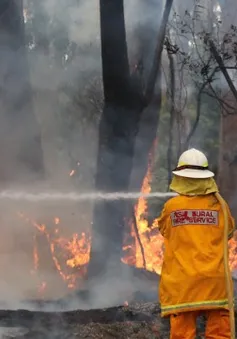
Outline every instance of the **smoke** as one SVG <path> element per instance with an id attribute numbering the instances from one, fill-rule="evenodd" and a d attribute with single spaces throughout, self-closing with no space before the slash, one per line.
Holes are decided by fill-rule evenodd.
<path id="1" fill-rule="evenodd" d="M 6 146 L 1 149 L 0 181 L 2 190 L 6 188 L 45 191 L 52 189 L 67 191 L 74 190 L 82 192 L 93 191 L 97 152 L 98 125 L 103 102 L 100 38 L 99 0 L 77 1 L 48 0 L 40 1 L 24 0 L 25 38 L 27 60 L 22 47 L 22 40 L 19 41 L 18 51 L 14 49 L 15 37 L 8 34 L 0 39 L 1 44 L 9 42 L 9 48 L 1 49 L 1 90 L 4 89 L 6 102 L 1 102 L 1 107 L 7 108 L 1 116 L 1 144 Z M 0 307 L 18 308 L 24 306 L 29 308 L 34 306 L 25 300 L 34 300 L 43 297 L 50 300 L 60 300 L 68 295 L 69 290 L 59 273 L 52 258 L 52 250 L 45 234 L 36 229 L 35 225 L 45 225 L 51 237 L 56 228 L 54 218 L 60 219 L 59 230 L 59 237 L 71 241 L 73 234 L 90 230 L 93 210 L 93 203 L 56 203 L 31 205 L 23 201 L 17 202 L 8 201 L 0 204 L 1 220 L 0 261 L 1 270 L 0 287 L 5 300 L 0 300 Z M 154 41 L 159 24 L 161 1 L 132 0 L 125 3 L 125 15 L 130 63 L 136 62 L 139 39 L 138 30 L 141 30 L 143 41 Z M 129 269 L 124 271 L 119 282 L 113 274 L 109 274 L 101 281 L 92 287 L 93 298 L 88 307 L 88 302 L 78 302 L 73 293 L 65 308 L 82 308 L 108 306 L 125 301 L 136 290 L 145 290 L 148 283 L 140 278 L 134 278 L 134 274 Z M 14 68 L 14 78 L 8 83 L 3 83 L 6 79 L 6 68 L 9 75 Z M 34 255 L 36 250 L 39 257 L 37 271 L 35 268 Z M 47 287 L 43 293 L 40 292 L 45 282 Z M 22 155 L 27 148 L 27 159 Z M 17 64 L 18 55 L 23 60 Z M 115 284 L 118 294 L 113 294 Z M 36 141 L 40 135 L 41 145 Z M 27 91 L 27 104 L 24 96 Z M 63 251 L 57 258 L 64 255 Z M 152 44 L 150 55 L 154 48 Z M 50 308 L 55 309 L 55 303 Z M 61 263 L 67 259 L 62 258 Z M 20 26 L 16 30 L 20 32 Z"/>
<path id="2" fill-rule="evenodd" d="M 0 327 L 0 339 L 13 338 L 19 336 L 23 336 L 29 332 L 26 328 L 16 327 L 13 328 L 9 327 Z"/>
<path id="3" fill-rule="evenodd" d="M 20 174 L 21 181 L 7 180 L 7 187 L 13 189 L 23 185 L 23 192 L 33 188 L 40 191 L 54 189 L 67 191 L 74 190 L 81 192 L 93 191 L 97 154 L 98 124 L 103 103 L 99 11 L 99 0 L 73 0 L 69 1 L 55 0 L 25 0 L 25 25 L 28 60 L 33 99 L 31 109 L 38 121 L 41 140 L 43 166 L 45 171 L 43 179 L 37 180 L 35 176 L 35 168 L 20 165 L 17 155 L 18 147 L 27 145 L 31 154 L 36 155 L 32 140 L 36 134 L 34 123 L 21 120 L 24 109 L 18 110 L 18 101 L 13 105 L 18 114 L 17 124 L 21 125 L 22 134 L 11 133 L 7 114 L 1 120 L 1 138 L 7 141 L 7 146 L 1 150 L 0 178 L 3 188 L 5 185 L 4 176 L 13 178 L 8 173 Z M 66 246 L 76 232 L 80 234 L 91 229 L 93 205 L 87 202 L 73 203 L 56 203 L 31 205 L 22 201 L 1 204 L 1 215 L 0 265 L 1 269 L 0 288 L 6 305 L 11 308 L 37 308 L 38 304 L 26 301 L 41 298 L 52 301 L 65 300 L 61 303 L 46 303 L 49 310 L 110 306 L 125 301 L 136 291 L 145 291 L 156 289 L 157 282 L 139 277 L 134 277 L 134 273 L 130 268 L 125 269 L 119 279 L 109 272 L 102 280 L 91 285 L 92 299 L 88 302 L 69 291 L 52 258 L 52 249 L 47 240 L 47 236 L 35 228 L 34 222 L 41 226 L 45 224 L 51 236 L 58 227 L 60 239 L 65 239 Z M 138 53 L 141 43 L 145 44 L 145 72 L 148 72 L 154 50 L 163 1 L 155 0 L 125 0 L 125 15 L 130 65 L 137 61 Z M 36 243 L 39 257 L 39 266 L 36 274 L 34 270 L 34 247 Z M 20 81 L 12 87 L 18 94 L 23 92 Z M 12 51 L 5 50 L 4 60 L 12 59 Z M 23 213 L 31 222 L 19 217 L 19 213 Z M 43 282 L 46 282 L 46 289 L 40 295 Z M 60 219 L 60 225 L 56 227 L 54 218 Z M 176 0 L 176 8 L 179 8 L 180 1 Z M 73 273 L 78 273 L 81 269 L 77 267 Z M 160 153 L 164 153 L 164 145 Z M 66 260 L 64 256 L 60 263 Z M 1 175 L 1 168 L 5 170 Z"/>

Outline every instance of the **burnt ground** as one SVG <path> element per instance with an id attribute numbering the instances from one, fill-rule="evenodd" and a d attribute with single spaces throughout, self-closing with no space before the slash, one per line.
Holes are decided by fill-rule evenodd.
<path id="1" fill-rule="evenodd" d="M 117 338 L 126 339 L 141 339 L 145 338 L 156 339 L 169 339 L 169 320 L 160 318 L 160 309 L 159 304 L 152 302 L 140 302 L 138 303 L 131 303 L 127 306 L 119 306 L 101 309 L 79 310 L 64 312 L 47 312 L 43 310 L 43 305 L 37 305 L 41 311 L 13 310 L 0 310 L 0 339 L 9 339 L 11 338 L 24 339 L 81 339 L 85 338 L 90 339 L 96 338 L 111 339 Z M 204 321 L 201 317 L 198 321 L 198 329 L 197 338 L 203 338 L 205 327 Z M 158 299 L 153 296 L 152 300 Z M 235 288 L 237 284 L 235 279 Z M 236 320 L 237 318 L 237 309 L 236 311 Z"/>
<path id="2" fill-rule="evenodd" d="M 152 339 L 159 338 L 169 338 L 169 323 L 167 319 L 161 319 L 159 305 L 154 303 L 145 303 L 143 304 L 135 304 L 128 306 L 121 306 L 104 309 L 90 310 L 84 311 L 80 310 L 60 313 L 54 312 L 49 313 L 45 312 L 39 312 L 20 310 L 14 311 L 4 310 L 0 311 L 0 326 L 5 328 L 5 332 L 1 338 L 4 339 L 16 338 L 21 339 L 48 339 L 99 338 L 110 339 L 115 338 L 128 339 L 137 339 L 148 338 Z M 199 339 L 204 330 L 204 324 L 202 320 L 199 323 Z"/>

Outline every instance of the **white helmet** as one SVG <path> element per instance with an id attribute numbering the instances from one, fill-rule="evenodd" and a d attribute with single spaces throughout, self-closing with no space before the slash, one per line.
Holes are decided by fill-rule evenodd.
<path id="1" fill-rule="evenodd" d="M 182 153 L 179 159 L 177 167 L 173 170 L 173 174 L 177 175 L 178 176 L 190 178 L 209 178 L 214 176 L 214 173 L 209 170 L 208 169 L 208 161 L 205 155 L 201 152 L 196 149 L 192 148 L 192 149 L 186 151 Z"/>

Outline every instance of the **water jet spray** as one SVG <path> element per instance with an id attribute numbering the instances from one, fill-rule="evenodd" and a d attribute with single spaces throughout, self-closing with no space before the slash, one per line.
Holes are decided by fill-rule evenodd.
<path id="1" fill-rule="evenodd" d="M 69 192 L 37 192 L 33 193 L 25 191 L 11 191 L 8 190 L 0 192 L 0 200 L 25 201 L 31 202 L 54 201 L 90 201 L 107 200 L 111 201 L 120 200 L 133 200 L 141 198 L 151 199 L 152 198 L 156 198 L 163 199 L 176 196 L 176 193 L 166 192 L 167 193 L 161 192 L 144 193 L 140 192 L 112 192 L 108 193 L 104 192 L 91 192 L 87 193 Z"/>

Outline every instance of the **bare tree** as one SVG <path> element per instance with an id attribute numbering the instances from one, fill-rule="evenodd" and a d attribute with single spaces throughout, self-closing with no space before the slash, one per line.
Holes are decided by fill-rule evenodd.
<path id="1" fill-rule="evenodd" d="M 170 27 L 175 31 L 175 42 L 173 42 L 173 49 L 176 48 L 176 59 L 181 66 L 179 71 L 185 74 L 185 76 L 192 85 L 193 92 L 196 92 L 196 117 L 192 126 L 187 136 L 184 148 L 188 148 L 195 133 L 199 123 L 201 113 L 202 95 L 204 94 L 209 96 L 217 101 L 222 111 L 226 114 L 233 114 L 236 108 L 226 100 L 219 90 L 223 88 L 222 76 L 225 81 L 224 85 L 226 91 L 230 90 L 235 98 L 237 98 L 237 92 L 234 79 L 237 68 L 236 60 L 237 56 L 236 50 L 237 40 L 236 27 L 231 25 L 228 32 L 224 34 L 221 33 L 221 22 L 220 18 L 214 16 L 212 23 L 208 23 L 207 28 L 202 22 L 205 10 L 196 0 L 192 15 L 187 9 L 182 17 L 176 13 L 170 23 Z M 232 77 L 229 73 L 229 70 L 232 74 Z"/>
<path id="2" fill-rule="evenodd" d="M 218 171 L 218 180 L 221 189 L 224 195 L 230 202 L 234 201 L 235 193 L 235 187 L 237 187 L 236 146 L 237 141 L 235 128 L 236 124 L 237 102 L 237 90 L 236 86 L 237 64 L 237 27 L 231 22 L 227 24 L 223 25 L 221 9 L 217 14 L 214 7 L 206 8 L 201 5 L 199 1 L 195 1 L 194 7 L 192 11 L 185 10 L 182 15 L 175 13 L 172 19 L 169 23 L 169 29 L 173 30 L 174 34 L 173 40 L 168 42 L 168 47 L 176 52 L 174 55 L 176 72 L 179 76 L 184 78 L 189 87 L 189 97 L 195 95 L 196 99 L 196 112 L 190 129 L 183 147 L 187 149 L 191 145 L 200 122 L 202 115 L 202 109 L 203 99 L 208 97 L 216 102 L 219 106 L 219 111 L 216 112 L 217 121 L 219 121 L 219 112 L 221 112 L 220 139 L 220 149 Z M 170 133 L 168 151 L 169 156 L 172 142 L 173 134 Z M 208 22 L 205 23 L 205 16 L 208 12 L 207 16 Z M 177 95 L 175 98 L 175 106 L 177 106 Z M 169 159 L 169 167 L 172 160 Z"/>

